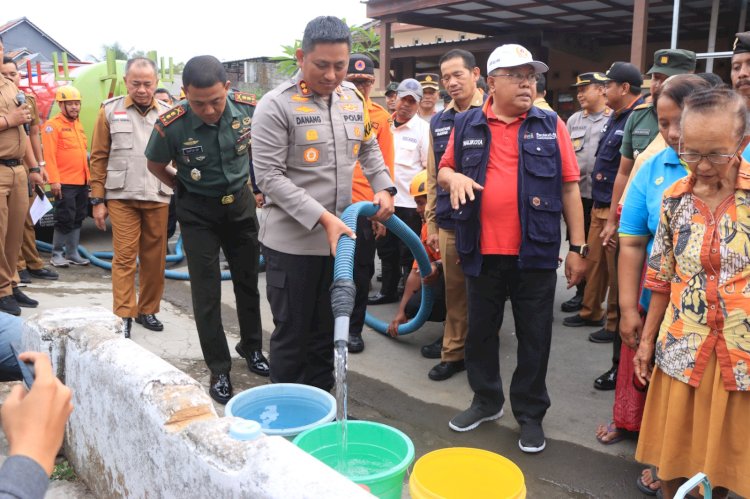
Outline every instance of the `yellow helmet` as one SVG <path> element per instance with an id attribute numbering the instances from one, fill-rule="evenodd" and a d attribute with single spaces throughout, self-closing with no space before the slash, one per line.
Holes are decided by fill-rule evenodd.
<path id="1" fill-rule="evenodd" d="M 72 86 L 61 86 L 56 89 L 55 99 L 58 103 L 68 101 L 81 101 L 81 95 L 78 89 Z"/>
<path id="2" fill-rule="evenodd" d="M 427 194 L 426 188 L 427 172 L 426 170 L 422 170 L 414 177 L 411 183 L 410 188 L 410 192 L 411 196 L 415 197 L 425 195 Z"/>

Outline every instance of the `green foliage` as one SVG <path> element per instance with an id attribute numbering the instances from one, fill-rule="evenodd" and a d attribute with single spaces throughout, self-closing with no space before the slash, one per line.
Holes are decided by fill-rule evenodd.
<path id="1" fill-rule="evenodd" d="M 379 61 L 379 49 L 380 37 L 376 30 L 371 27 L 366 29 L 360 26 L 350 26 L 350 30 L 352 35 L 352 45 L 351 52 L 366 55 L 372 59 L 377 64 Z M 301 47 L 301 40 L 297 39 L 292 45 L 282 45 L 282 50 L 283 56 L 272 57 L 270 60 L 278 63 L 278 69 L 281 74 L 291 76 L 297 69 L 296 51 Z"/>
<path id="2" fill-rule="evenodd" d="M 63 461 L 55 465 L 52 473 L 50 478 L 51 480 L 66 481 L 76 481 L 78 478 L 73 468 L 72 468 L 67 460 L 63 460 Z"/>

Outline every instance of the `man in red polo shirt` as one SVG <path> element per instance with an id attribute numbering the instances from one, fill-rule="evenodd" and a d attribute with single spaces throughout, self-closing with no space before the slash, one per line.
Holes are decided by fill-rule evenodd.
<path id="1" fill-rule="evenodd" d="M 568 288 L 578 283 L 584 276 L 586 270 L 582 204 L 578 187 L 579 169 L 566 127 L 556 114 L 532 106 L 538 74 L 548 71 L 547 65 L 534 60 L 528 50 L 519 45 L 509 44 L 496 49 L 488 59 L 489 97 L 484 106 L 457 115 L 451 138 L 440 163 L 438 183 L 450 193 L 456 227 L 456 245 L 467 281 L 469 327 L 465 347 L 465 363 L 474 398 L 470 407 L 452 419 L 448 426 L 455 431 L 469 431 L 483 422 L 501 418 L 504 399 L 499 369 L 499 330 L 502 325 L 505 299 L 511 298 L 518 344 L 516 369 L 511 382 L 510 397 L 513 413 L 521 428 L 519 446 L 525 453 L 541 452 L 547 446 L 541 423 L 550 403 L 545 380 L 550 349 L 553 306 L 561 238 L 560 216 L 564 215 L 570 235 L 570 248 L 564 265 Z"/>

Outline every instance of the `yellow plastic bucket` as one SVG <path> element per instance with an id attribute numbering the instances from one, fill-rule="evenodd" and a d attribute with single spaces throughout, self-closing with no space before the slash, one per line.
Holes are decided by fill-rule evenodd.
<path id="1" fill-rule="evenodd" d="M 455 447 L 437 450 L 424 455 L 416 461 L 409 482 L 409 488 L 412 499 L 449 499 L 478 498 L 523 499 L 527 496 L 523 474 L 516 464 L 501 455 L 480 449 Z"/>

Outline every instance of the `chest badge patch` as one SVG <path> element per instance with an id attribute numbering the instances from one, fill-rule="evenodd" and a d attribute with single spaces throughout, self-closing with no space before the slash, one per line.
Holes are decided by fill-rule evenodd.
<path id="1" fill-rule="evenodd" d="M 299 106 L 295 108 L 296 111 L 306 113 L 310 113 L 315 112 L 315 109 L 312 108 L 307 106 Z"/>
<path id="2" fill-rule="evenodd" d="M 662 176 L 655 180 L 655 185 L 661 185 L 664 181 L 664 177 Z"/>
<path id="3" fill-rule="evenodd" d="M 197 144 L 198 144 L 199 141 L 195 139 L 191 138 L 190 137 L 187 141 L 183 142 L 183 145 L 188 146 L 193 146 Z"/>
<path id="4" fill-rule="evenodd" d="M 602 173 L 597 173 L 595 177 L 596 179 L 596 180 L 600 181 L 604 178 L 603 177 Z"/>
<path id="5" fill-rule="evenodd" d="M 231 128 L 235 130 L 239 129 L 241 126 L 240 121 L 236 119 L 232 121 Z"/>
<path id="6" fill-rule="evenodd" d="M 318 134 L 317 130 L 313 129 L 311 130 L 307 130 L 306 133 L 306 140 L 309 141 L 313 141 L 318 140 L 319 135 Z"/>
<path id="7" fill-rule="evenodd" d="M 196 168 L 195 168 L 191 170 L 190 175 L 192 179 L 192 180 L 197 181 L 201 180 L 201 171 Z"/>
<path id="8" fill-rule="evenodd" d="M 244 117 L 242 120 L 242 124 L 246 126 L 251 124 L 251 120 L 252 121 L 250 117 Z"/>
<path id="9" fill-rule="evenodd" d="M 308 148 L 303 152 L 304 161 L 308 163 L 313 163 L 319 161 L 320 153 L 318 149 L 313 147 Z"/>
<path id="10" fill-rule="evenodd" d="M 532 198 L 532 202 L 533 206 L 538 207 L 541 205 L 541 202 L 540 198 L 535 196 L 535 197 Z"/>
<path id="11" fill-rule="evenodd" d="M 357 156 L 359 153 L 360 148 L 360 144 L 359 143 L 355 143 L 353 146 L 353 150 L 352 151 L 354 156 Z"/>
<path id="12" fill-rule="evenodd" d="M 355 126 L 354 129 L 354 135 L 357 137 L 361 137 L 362 133 L 362 131 L 360 127 L 359 126 Z"/>
<path id="13" fill-rule="evenodd" d="M 302 97 L 304 96 L 297 94 L 295 94 L 291 96 L 291 100 L 295 102 L 309 102 L 310 99 L 307 97 Z"/>

